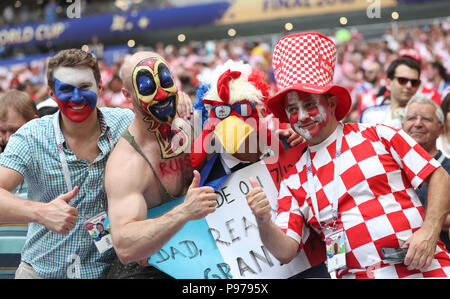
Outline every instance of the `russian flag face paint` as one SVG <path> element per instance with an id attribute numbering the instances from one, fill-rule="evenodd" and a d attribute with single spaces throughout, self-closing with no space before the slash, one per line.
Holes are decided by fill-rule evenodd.
<path id="1" fill-rule="evenodd" d="M 81 122 L 87 119 L 91 113 L 95 110 L 98 96 L 98 87 L 92 71 L 90 68 L 82 68 L 60 67 L 54 71 L 54 91 L 55 99 L 61 111 L 66 117 L 75 122 Z"/>

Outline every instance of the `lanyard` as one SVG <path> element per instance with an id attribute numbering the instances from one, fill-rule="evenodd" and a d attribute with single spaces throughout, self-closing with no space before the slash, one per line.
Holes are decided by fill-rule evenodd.
<path id="1" fill-rule="evenodd" d="M 68 192 L 72 190 L 73 186 L 71 181 L 70 174 L 66 157 L 64 153 L 64 149 L 63 145 L 64 141 L 64 138 L 61 138 L 62 134 L 58 134 L 62 131 L 59 128 L 59 121 L 60 111 L 58 111 L 54 116 L 53 121 L 53 125 L 56 141 L 62 169 L 65 182 L 68 189 L 67 193 Z M 111 150 L 114 148 L 114 144 L 112 136 L 109 131 L 106 131 L 108 140 L 109 141 Z"/>
<path id="2" fill-rule="evenodd" d="M 441 155 L 437 160 L 441 165 L 442 163 L 445 159 L 445 156 L 442 152 Z"/>
<path id="3" fill-rule="evenodd" d="M 335 185 L 334 191 L 334 195 L 331 202 L 332 206 L 332 213 L 334 225 L 338 217 L 338 208 L 339 188 L 340 184 L 338 183 L 340 166 L 340 159 L 343 135 L 343 124 L 339 121 L 337 128 L 336 151 L 334 161 L 335 166 L 334 169 L 334 175 L 333 180 Z M 312 169 L 311 154 L 308 146 L 307 153 L 307 159 L 306 163 L 307 171 L 307 186 L 311 199 L 315 215 L 320 226 L 323 229 L 320 219 L 320 216 L 317 199 L 316 192 L 314 185 Z"/>

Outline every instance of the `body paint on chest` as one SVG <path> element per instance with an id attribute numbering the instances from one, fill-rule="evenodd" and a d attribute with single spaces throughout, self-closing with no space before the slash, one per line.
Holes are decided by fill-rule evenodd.
<path id="1" fill-rule="evenodd" d="M 184 169 L 189 169 L 190 172 L 192 167 L 191 164 L 190 155 L 185 155 L 182 157 L 173 158 L 167 161 L 163 161 L 159 163 L 159 167 L 160 173 L 162 177 L 169 176 L 177 175 L 181 173 Z"/>

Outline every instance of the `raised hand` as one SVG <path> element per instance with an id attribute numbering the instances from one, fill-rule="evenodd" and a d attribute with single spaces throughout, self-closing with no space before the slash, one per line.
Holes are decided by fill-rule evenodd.
<path id="1" fill-rule="evenodd" d="M 200 173 L 194 169 L 194 177 L 192 182 L 189 188 L 187 193 L 186 198 L 183 204 L 183 211 L 187 214 L 189 219 L 193 220 L 202 218 L 211 213 L 215 211 L 217 202 L 217 195 L 212 187 L 207 186 L 199 187 L 200 181 L 201 180 Z"/>
<path id="2" fill-rule="evenodd" d="M 79 192 L 78 186 L 74 186 L 73 190 L 59 196 L 52 201 L 48 203 L 44 204 L 43 209 L 40 211 L 41 219 L 39 222 L 50 230 L 58 233 L 67 234 L 73 229 L 77 221 L 78 211 L 73 207 L 69 205 L 70 200 L 74 198 Z"/>
<path id="3" fill-rule="evenodd" d="M 265 223 L 270 221 L 271 217 L 271 207 L 269 201 L 266 196 L 263 190 L 259 185 L 258 181 L 253 177 L 249 178 L 250 183 L 253 188 L 246 196 L 247 201 L 252 211 L 255 216 L 258 223 Z"/>

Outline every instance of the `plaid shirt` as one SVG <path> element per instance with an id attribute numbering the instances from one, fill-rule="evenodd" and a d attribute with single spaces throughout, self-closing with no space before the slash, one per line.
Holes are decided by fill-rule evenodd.
<path id="1" fill-rule="evenodd" d="M 340 159 L 340 179 L 334 180 L 334 160 L 336 145 L 336 132 L 320 144 L 310 147 L 313 172 L 313 178 L 322 225 L 332 222 L 331 198 L 338 189 L 339 213 L 338 223 L 342 223 L 346 234 L 346 255 L 347 269 L 338 271 L 337 277 L 379 277 L 384 278 L 407 277 L 450 276 L 450 258 L 440 241 L 434 259 L 430 267 L 424 271 L 410 271 L 402 264 L 392 265 L 383 261 L 380 252 L 380 247 L 390 247 L 399 248 L 423 223 L 424 209 L 414 191 L 440 164 L 426 152 L 410 137 L 405 132 L 396 130 L 384 125 L 352 124 L 345 124 Z M 308 237 L 311 228 L 324 237 L 312 206 L 307 184 L 306 151 L 295 166 L 296 172 L 281 182 L 278 200 L 279 207 L 276 223 L 286 234 L 303 245 Z"/>
<path id="2" fill-rule="evenodd" d="M 64 144 L 64 153 L 66 157 L 73 186 L 79 186 L 79 191 L 76 197 L 71 200 L 70 204 L 78 210 L 80 216 L 74 228 L 66 235 L 52 232 L 40 224 L 30 223 L 26 242 L 22 252 L 22 260 L 32 265 L 35 271 L 43 278 L 99 278 L 104 277 L 114 256 L 114 250 L 109 250 L 100 255 L 84 224 L 85 220 L 107 209 L 106 195 L 103 189 L 103 175 L 107 159 L 112 149 L 109 140 L 108 135 L 112 136 L 112 142 L 116 144 L 122 132 L 131 122 L 134 115 L 131 110 L 112 108 L 99 108 L 98 113 L 102 132 L 97 143 L 101 152 L 92 163 L 76 158 L 75 154 Z M 59 112 L 55 114 L 30 121 L 18 130 L 10 139 L 4 153 L 0 155 L 0 165 L 17 171 L 23 175 L 28 185 L 28 198 L 36 201 L 48 203 L 61 194 L 68 192 L 64 178 L 56 141 L 55 133 L 62 135 L 59 125 L 56 133 L 53 127 L 53 118 L 59 116 Z"/>

